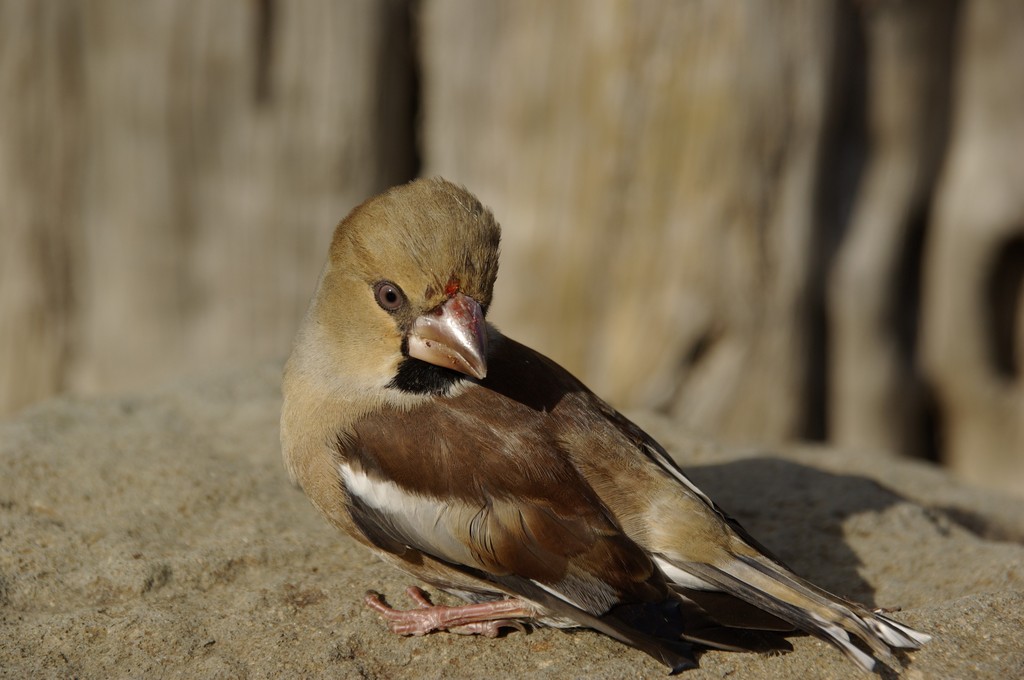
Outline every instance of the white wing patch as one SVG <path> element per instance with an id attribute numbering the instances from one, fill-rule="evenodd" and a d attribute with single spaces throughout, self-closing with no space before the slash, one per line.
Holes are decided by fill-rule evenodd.
<path id="1" fill-rule="evenodd" d="M 373 479 L 362 471 L 354 469 L 346 463 L 340 463 L 339 470 L 347 492 L 358 497 L 362 502 L 375 509 L 390 513 L 415 514 L 424 510 L 427 506 L 438 505 L 436 501 L 427 496 L 418 495 L 414 496 L 391 481 Z"/>
<path id="2" fill-rule="evenodd" d="M 487 569 L 463 540 L 474 524 L 479 524 L 484 510 L 459 502 L 447 502 L 432 496 L 409 492 L 394 482 L 373 477 L 356 467 L 341 462 L 338 468 L 348 494 L 378 515 L 376 521 L 392 535 L 404 542 L 408 547 L 425 552 L 450 562 L 480 569 Z M 617 595 L 613 587 L 597 579 L 570 569 L 556 584 L 548 585 L 530 578 L 532 583 L 560 600 L 595 615 L 601 614 L 616 603 Z M 452 531 L 452 527 L 466 529 L 461 537 Z M 488 543 L 488 537 L 477 535 L 476 540 Z M 566 621 L 562 625 L 576 625 Z"/>
<path id="3" fill-rule="evenodd" d="M 412 547 L 453 562 L 473 566 L 478 565 L 469 548 L 449 530 L 450 522 L 458 522 L 462 513 L 472 516 L 472 511 L 463 504 L 446 502 L 431 496 L 410 493 L 391 481 L 376 479 L 344 463 L 340 463 L 339 470 L 347 492 L 369 507 L 377 511 L 405 536 Z"/>

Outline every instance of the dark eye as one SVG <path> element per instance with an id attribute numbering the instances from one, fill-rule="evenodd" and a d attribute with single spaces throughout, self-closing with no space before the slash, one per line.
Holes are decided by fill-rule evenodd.
<path id="1" fill-rule="evenodd" d="M 402 307 L 405 303 L 405 297 L 400 288 L 396 285 L 387 281 L 381 281 L 375 285 L 374 289 L 376 301 L 381 308 L 389 312 L 393 312 Z"/>

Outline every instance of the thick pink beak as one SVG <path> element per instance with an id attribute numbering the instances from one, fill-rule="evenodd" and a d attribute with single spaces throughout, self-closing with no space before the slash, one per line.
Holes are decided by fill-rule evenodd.
<path id="1" fill-rule="evenodd" d="M 461 293 L 457 293 L 438 308 L 419 317 L 413 322 L 408 338 L 408 352 L 410 356 L 432 364 L 452 369 L 482 380 L 487 374 L 486 355 L 486 331 L 483 313 L 477 301 Z"/>

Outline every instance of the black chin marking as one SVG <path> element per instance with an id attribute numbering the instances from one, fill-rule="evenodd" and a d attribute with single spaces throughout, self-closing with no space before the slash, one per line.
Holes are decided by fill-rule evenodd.
<path id="1" fill-rule="evenodd" d="M 400 363 L 396 374 L 387 386 L 408 393 L 446 395 L 452 386 L 468 378 L 464 374 L 444 367 L 438 366 L 410 357 L 405 357 Z"/>

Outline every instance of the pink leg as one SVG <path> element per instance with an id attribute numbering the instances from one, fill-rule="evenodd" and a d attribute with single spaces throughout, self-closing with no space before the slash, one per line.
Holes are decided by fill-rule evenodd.
<path id="1" fill-rule="evenodd" d="M 363 601 L 385 620 L 390 630 L 398 634 L 420 636 L 436 631 L 445 631 L 461 634 L 478 634 L 493 638 L 497 636 L 504 627 L 525 631 L 523 624 L 517 619 L 529 619 L 536 615 L 534 608 L 524 601 L 517 599 L 507 599 L 455 607 L 433 605 L 422 590 L 416 587 L 409 587 L 406 592 L 419 608 L 408 610 L 396 610 L 383 603 L 376 593 L 368 593 Z"/>

